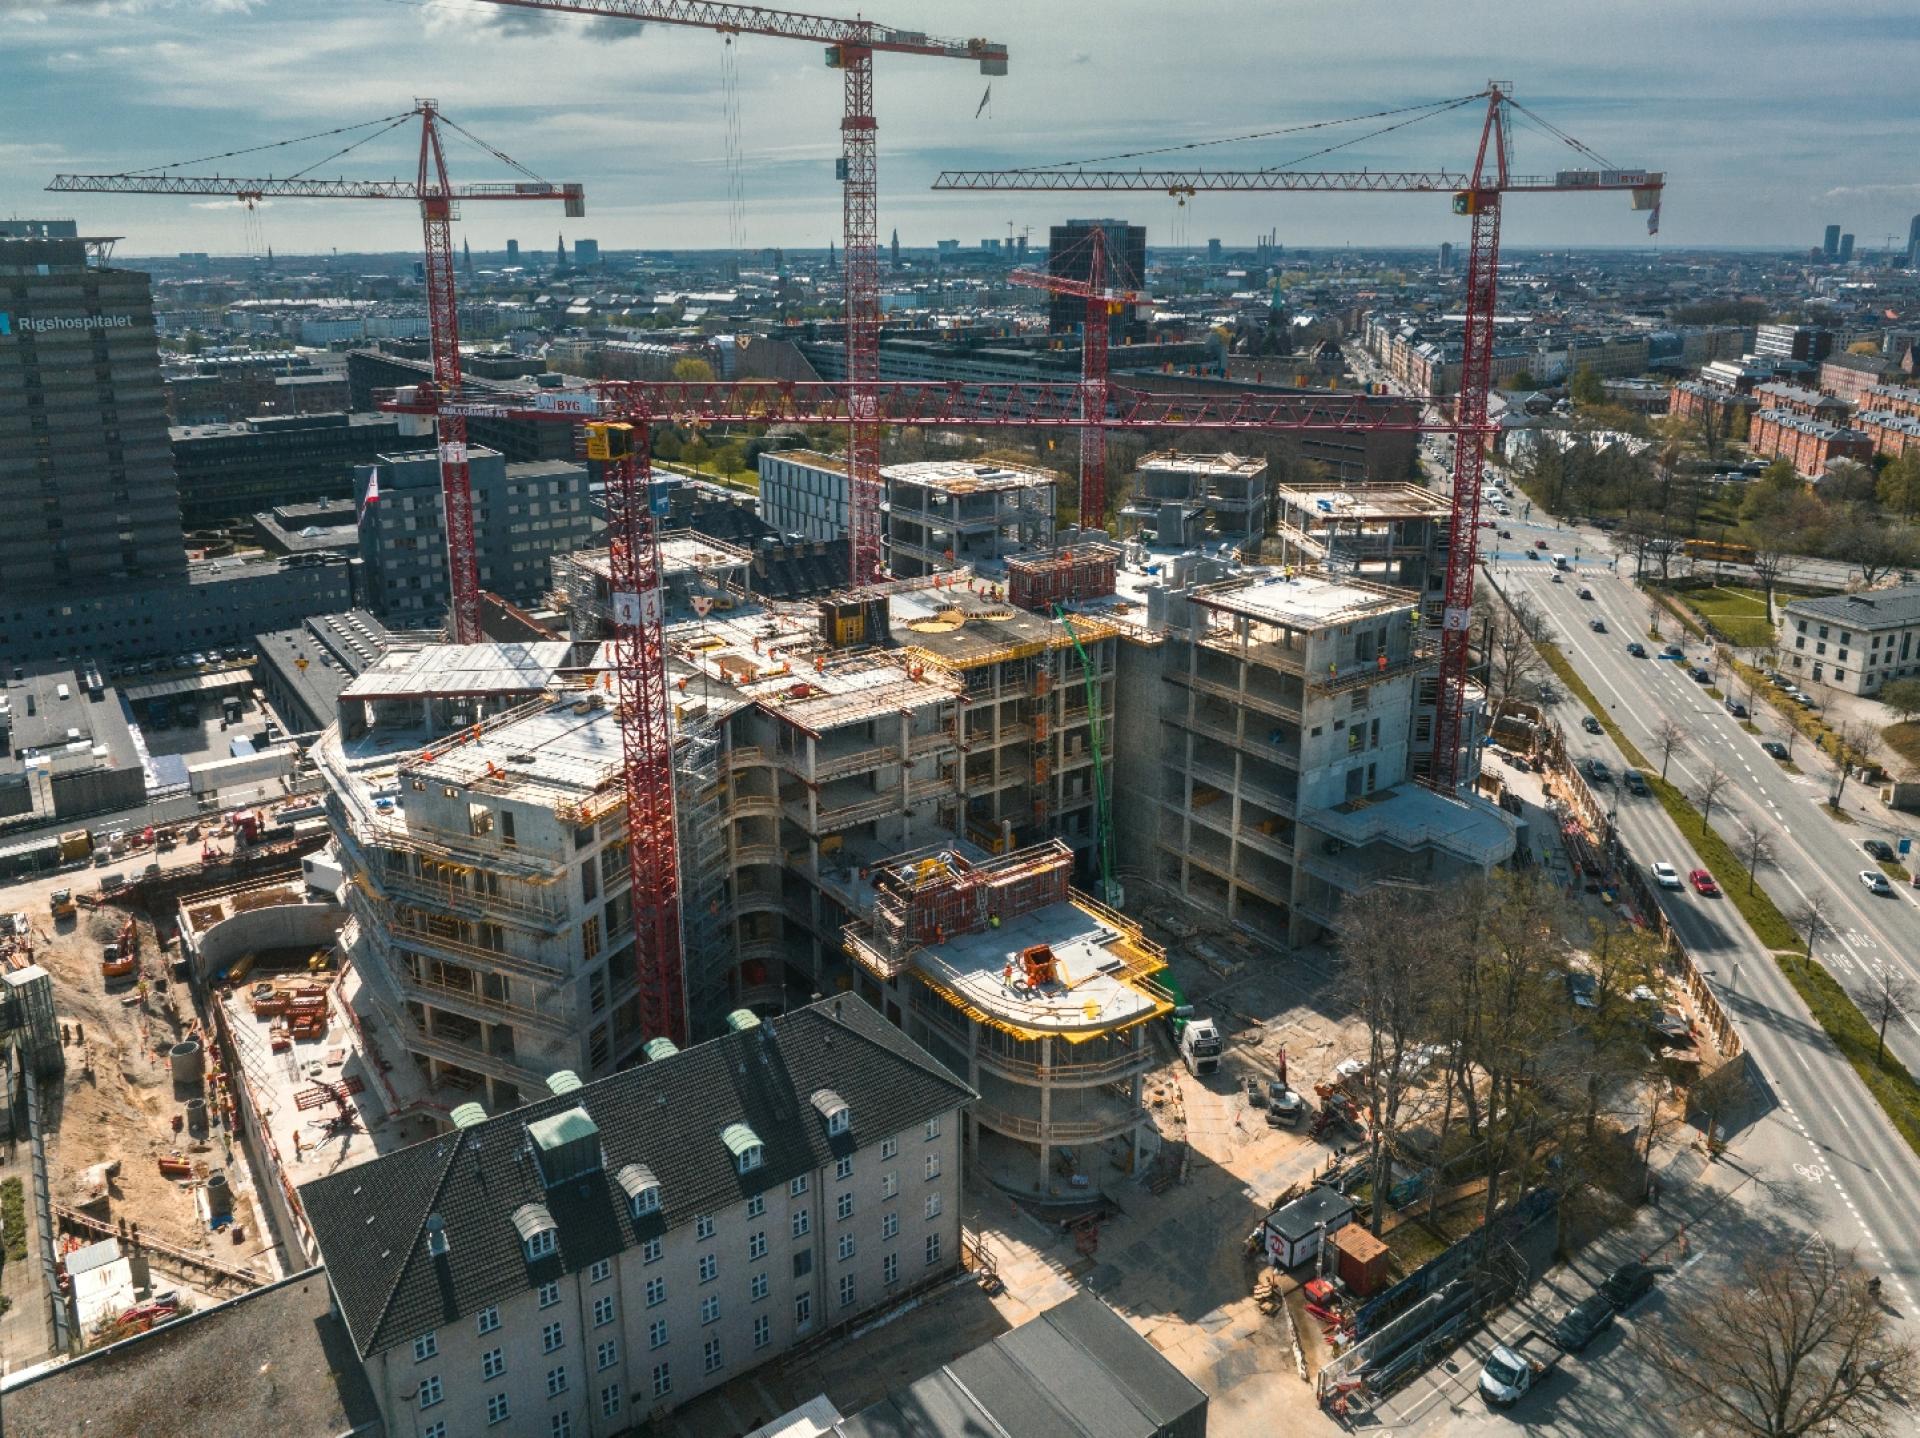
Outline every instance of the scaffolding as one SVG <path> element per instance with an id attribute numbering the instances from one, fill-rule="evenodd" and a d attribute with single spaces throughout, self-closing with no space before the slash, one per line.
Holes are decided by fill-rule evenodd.
<path id="1" fill-rule="evenodd" d="M 955 850 L 940 850 L 891 862 L 874 871 L 875 902 L 872 923 L 873 944 L 887 968 L 897 975 L 914 949 L 985 929 L 999 922 L 1067 900 L 1073 859 L 1072 850 L 1056 838 L 977 865 Z"/>
<path id="2" fill-rule="evenodd" d="M 697 1025 L 703 1016 L 719 1015 L 727 1007 L 731 949 L 727 939 L 727 826 L 724 813 L 725 786 L 721 776 L 722 733 L 714 722 L 703 720 L 685 725 L 675 762 L 676 800 L 683 892 L 682 914 L 689 983 L 689 1004 Z"/>
<path id="3" fill-rule="evenodd" d="M 1008 600 L 1017 607 L 1047 614 L 1057 605 L 1114 595 L 1119 551 L 1105 545 L 1085 544 L 1065 547 L 1051 553 L 1009 556 L 1006 561 Z"/>

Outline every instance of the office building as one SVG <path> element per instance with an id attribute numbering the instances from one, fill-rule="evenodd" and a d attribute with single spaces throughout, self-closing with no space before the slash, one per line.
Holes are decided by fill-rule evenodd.
<path id="1" fill-rule="evenodd" d="M 598 268 L 600 262 L 600 248 L 597 239 L 578 239 L 574 245 L 574 266 L 578 269 Z"/>
<path id="2" fill-rule="evenodd" d="M 184 524 L 191 529 L 247 519 L 254 513 L 280 505 L 350 497 L 353 491 L 353 469 L 396 447 L 402 436 L 400 416 L 372 413 L 326 413 L 249 418 L 232 423 L 173 427 L 170 433 Z"/>
<path id="3" fill-rule="evenodd" d="M 575 456 L 576 426 L 558 421 L 475 416 L 468 420 L 469 443 L 497 450 L 511 463 L 544 460 L 571 461 Z M 432 366 L 422 345 L 419 357 L 370 349 L 349 350 L 346 358 L 352 409 L 356 412 L 373 412 L 378 391 L 433 383 Z M 544 369 L 543 363 L 509 356 L 489 363 L 477 356 L 463 365 L 465 387 L 530 408 L 537 406 L 537 396 L 524 381 L 529 363 Z"/>
<path id="4" fill-rule="evenodd" d="M 1442 242 L 1439 248 L 1438 269 L 1442 275 L 1449 275 L 1453 272 L 1454 260 L 1454 248 L 1451 242 Z"/>
<path id="5" fill-rule="evenodd" d="M 18 223 L 45 233 L 0 236 L 0 593 L 12 600 L 48 590 L 71 596 L 123 583 L 185 576 L 186 558 L 158 364 L 149 276 L 111 266 L 104 258 L 111 242 L 77 237 L 72 221 Z"/>
<path id="6" fill-rule="evenodd" d="M 1822 250 L 1823 255 L 1830 262 L 1837 260 L 1840 245 L 1841 229 L 1838 224 L 1828 224 L 1825 229 Z"/>
<path id="7" fill-rule="evenodd" d="M 802 449 L 764 452 L 756 460 L 760 479 L 760 517 L 782 536 L 791 535 L 810 540 L 829 541 L 844 537 L 849 529 L 847 468 L 843 456 Z"/>
<path id="8" fill-rule="evenodd" d="M 309 351 L 269 351 L 232 354 L 185 356 L 170 355 L 163 357 L 163 383 L 169 419 L 174 426 L 231 423 L 262 415 L 312 414 L 347 410 L 350 401 L 345 365 L 337 356 Z"/>
<path id="9" fill-rule="evenodd" d="M 1816 365 L 1828 358 L 1835 348 L 1835 337 L 1832 330 L 1801 325 L 1771 323 L 1759 325 L 1756 330 L 1754 355 L 1760 359 L 1794 360 Z"/>
<path id="10" fill-rule="evenodd" d="M 983 574 L 998 574 L 1007 555 L 1052 547 L 1059 475 L 1052 471 L 995 462 L 926 461 L 885 467 L 881 475 L 885 488 L 883 558 L 892 576 L 910 579 L 965 565 Z"/>
<path id="11" fill-rule="evenodd" d="M 1920 584 L 1907 583 L 1883 589 L 1850 594 L 1794 599 L 1785 606 L 1779 628 L 1779 647 L 1791 672 L 1857 695 L 1875 695 L 1887 681 L 1920 676 Z"/>
<path id="12" fill-rule="evenodd" d="M 505 243 L 505 249 L 506 265 L 513 266 L 520 264 L 520 247 L 517 239 L 508 239 Z"/>
<path id="13" fill-rule="evenodd" d="M 1091 276 L 1091 233 L 1098 228 L 1104 236 L 1105 284 L 1113 288 L 1144 290 L 1146 271 L 1146 228 L 1115 219 L 1073 220 L 1049 228 L 1048 274 L 1052 276 L 1085 282 Z M 1049 331 L 1056 334 L 1071 333 L 1084 324 L 1086 301 L 1075 296 L 1055 294 L 1048 299 Z M 1120 342 L 1136 325 L 1130 318 L 1115 317 L 1110 323 L 1113 341 Z"/>
<path id="14" fill-rule="evenodd" d="M 141 806 L 145 801 L 142 755 L 136 747 L 118 693 L 104 685 L 97 668 L 48 670 L 21 674 L 0 689 L 0 824 L 61 819 Z"/>
<path id="15" fill-rule="evenodd" d="M 584 465 L 556 461 L 510 464 L 497 452 L 474 445 L 468 457 L 480 586 L 517 605 L 536 604 L 547 588 L 551 557 L 589 544 L 597 524 L 589 508 L 588 472 Z M 360 508 L 359 539 L 366 605 L 390 624 L 404 628 L 435 627 L 443 622 L 449 596 L 444 509 L 438 456 L 430 451 L 384 455 L 355 471 L 355 495 Z"/>
<path id="16" fill-rule="evenodd" d="M 1838 263 L 1845 264 L 1850 263 L 1853 257 L 1855 237 L 1852 233 L 1841 233 L 1836 259 Z"/>
<path id="17" fill-rule="evenodd" d="M 298 626 L 256 634 L 253 649 L 257 659 L 252 673 L 269 702 L 293 735 L 318 734 L 336 721 L 340 694 L 366 669 L 384 657 L 391 644 L 391 635 L 375 616 L 363 609 L 314 616 Z"/>
<path id="18" fill-rule="evenodd" d="M 300 1188 L 339 1308 L 391 1433 L 623 1435 L 825 1332 L 853 1324 L 951 1276 L 960 1265 L 960 1113 L 973 1096 L 968 1087 L 858 1000 L 840 996 L 680 1051 L 662 1043 L 648 1062 L 591 1083 L 554 1071 L 535 1101 L 508 1113 L 463 1107 L 452 1134 L 388 1153 Z"/>
<path id="19" fill-rule="evenodd" d="M 1920 269 L 1920 213 L 1911 218 L 1906 255 L 1906 267 L 1910 269 Z"/>

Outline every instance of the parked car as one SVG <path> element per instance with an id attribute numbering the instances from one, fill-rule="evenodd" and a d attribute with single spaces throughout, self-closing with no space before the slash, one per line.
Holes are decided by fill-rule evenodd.
<path id="1" fill-rule="evenodd" d="M 1662 861 L 1655 861 L 1650 866 L 1650 871 L 1657 885 L 1663 889 L 1680 890 L 1683 886 L 1678 872 L 1672 864 Z"/>
<path id="2" fill-rule="evenodd" d="M 1689 872 L 1688 881 L 1699 895 L 1710 897 L 1718 897 L 1721 893 L 1711 873 L 1703 868 L 1697 868 Z"/>
<path id="3" fill-rule="evenodd" d="M 1602 1284 L 1601 1293 L 1620 1311 L 1624 1311 L 1651 1290 L 1657 1277 L 1674 1272 L 1670 1265 L 1650 1265 L 1638 1262 L 1629 1262 L 1614 1270 Z"/>
<path id="4" fill-rule="evenodd" d="M 1599 735 L 1604 731 L 1599 721 L 1590 714 L 1582 717 L 1582 727 L 1588 734 Z"/>
<path id="5" fill-rule="evenodd" d="M 1729 714 L 1737 719 L 1746 720 L 1749 716 L 1749 712 L 1745 704 L 1737 700 L 1729 698 L 1725 702 L 1725 706 Z"/>
<path id="6" fill-rule="evenodd" d="M 1597 994 L 1598 982 L 1594 975 L 1577 970 L 1568 972 L 1566 979 L 1570 999 L 1576 1007 L 1591 1009 L 1598 1007 Z"/>
<path id="7" fill-rule="evenodd" d="M 1626 647 L 1626 651 L 1631 657 L 1644 658 L 1647 652 L 1644 645 L 1637 641 L 1630 641 Z"/>
<path id="8" fill-rule="evenodd" d="M 1789 757 L 1789 752 L 1786 746 L 1778 741 L 1762 741 L 1761 747 L 1768 756 L 1784 763 Z"/>
<path id="9" fill-rule="evenodd" d="M 1871 892 L 1880 896 L 1891 896 L 1894 890 L 1887 876 L 1879 870 L 1861 870 L 1859 874 L 1860 881 Z"/>
<path id="10" fill-rule="evenodd" d="M 1783 674 L 1774 671 L 1768 673 L 1766 677 L 1772 685 L 1783 690 L 1793 689 L 1792 681 Z"/>
<path id="11" fill-rule="evenodd" d="M 1706 669 L 1698 666 L 1694 666 L 1689 669 L 1689 675 L 1696 683 L 1704 685 L 1711 683 L 1711 676 Z"/>
<path id="12" fill-rule="evenodd" d="M 1801 691 L 1794 691 L 1791 696 L 1795 702 L 1804 708 L 1810 709 L 1816 707 L 1815 699 Z"/>
<path id="13" fill-rule="evenodd" d="M 1864 841 L 1863 846 L 1866 852 L 1876 860 L 1890 862 L 1895 859 L 1895 851 L 1886 841 L 1878 839 L 1869 839 Z"/>
<path id="14" fill-rule="evenodd" d="M 1604 1293 L 1597 1292 L 1576 1305 L 1553 1326 L 1551 1333 L 1554 1343 L 1565 1352 L 1579 1352 L 1596 1336 L 1612 1324 L 1616 1311 L 1612 1302 Z"/>

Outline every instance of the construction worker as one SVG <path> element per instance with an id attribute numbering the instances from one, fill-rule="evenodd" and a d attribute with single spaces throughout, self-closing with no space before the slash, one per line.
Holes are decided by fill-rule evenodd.
<path id="1" fill-rule="evenodd" d="M 997 930 L 1000 926 L 1000 918 L 996 911 L 989 914 L 989 928 Z"/>

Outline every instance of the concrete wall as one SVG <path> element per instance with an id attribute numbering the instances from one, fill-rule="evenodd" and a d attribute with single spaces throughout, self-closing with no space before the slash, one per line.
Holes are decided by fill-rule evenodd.
<path id="1" fill-rule="evenodd" d="M 213 760 L 189 769 L 190 788 L 195 794 L 215 792 L 219 789 L 273 779 L 291 773 L 298 758 L 298 750 L 290 744 L 283 744 L 252 756 Z"/>
<path id="2" fill-rule="evenodd" d="M 1166 728 L 1159 719 L 1171 688 L 1161 677 L 1167 646 L 1134 643 L 1123 639 L 1118 642 L 1113 715 L 1113 747 L 1111 797 L 1117 863 L 1123 871 L 1152 871 L 1157 876 L 1155 853 L 1160 826 Z"/>
<path id="3" fill-rule="evenodd" d="M 248 952 L 283 947 L 308 946 L 317 948 L 330 945 L 348 916 L 345 908 L 335 904 L 294 904 L 269 906 L 236 914 L 196 934 L 183 922 L 181 928 L 183 944 L 189 944 L 194 976 L 201 983 Z"/>

